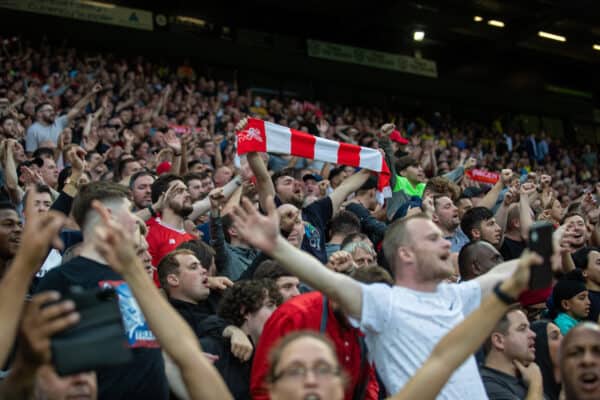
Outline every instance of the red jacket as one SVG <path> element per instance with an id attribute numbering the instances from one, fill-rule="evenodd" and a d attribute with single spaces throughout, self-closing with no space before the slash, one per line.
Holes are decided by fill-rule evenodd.
<path id="1" fill-rule="evenodd" d="M 275 343 L 289 332 L 306 329 L 319 331 L 320 327 L 323 305 L 323 295 L 319 292 L 313 292 L 290 299 L 282 305 L 273 313 L 264 326 L 254 357 L 251 376 L 251 393 L 254 400 L 269 400 L 268 391 L 264 381 L 268 371 L 268 354 Z M 340 364 L 344 369 L 350 379 L 344 400 L 351 400 L 361 377 L 361 360 L 360 347 L 356 335 L 362 335 L 358 329 L 352 327 L 347 323 L 340 323 L 330 306 L 329 308 L 326 335 L 333 341 Z M 374 400 L 378 399 L 378 386 L 374 370 L 370 364 L 367 375 L 369 380 L 366 392 L 365 399 Z"/>

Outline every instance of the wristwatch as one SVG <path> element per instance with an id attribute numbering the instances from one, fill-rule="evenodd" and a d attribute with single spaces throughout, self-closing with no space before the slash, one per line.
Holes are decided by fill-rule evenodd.
<path id="1" fill-rule="evenodd" d="M 72 179 L 73 178 L 69 176 L 65 181 L 64 186 L 69 185 L 69 184 L 78 189 L 79 185 L 79 184 L 78 180 Z"/>
<path id="2" fill-rule="evenodd" d="M 500 289 L 501 283 L 501 281 L 494 286 L 493 292 L 499 299 L 500 300 L 507 305 L 511 305 L 517 303 L 518 299 L 514 298 L 505 292 Z"/>

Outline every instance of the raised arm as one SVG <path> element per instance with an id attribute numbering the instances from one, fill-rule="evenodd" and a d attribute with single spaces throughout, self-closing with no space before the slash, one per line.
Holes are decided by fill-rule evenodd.
<path id="1" fill-rule="evenodd" d="M 489 335 L 498 321 L 507 311 L 510 305 L 500 299 L 496 294 L 488 296 L 481 305 L 462 322 L 450 331 L 435 347 L 425 363 L 407 383 L 400 392 L 391 397 L 391 400 L 428 399 L 435 399 L 454 371 L 472 354 L 478 349 Z M 500 285 L 500 291 L 515 299 L 527 286 L 532 265 L 541 263 L 541 258 L 536 254 L 525 252 L 519 261 L 519 265 L 512 276 Z M 530 382 L 530 392 L 533 388 L 541 399 L 542 396 L 542 385 L 541 378 Z"/>
<path id="2" fill-rule="evenodd" d="M 206 214 L 210 209 L 210 200 L 207 196 L 206 198 L 198 201 L 193 204 L 193 209 L 192 214 L 188 215 L 187 219 L 194 220 L 200 216 Z M 241 177 L 238 175 L 229 182 L 223 186 L 223 195 L 226 200 L 242 185 Z"/>
<path id="3" fill-rule="evenodd" d="M 279 219 L 272 196 L 268 196 L 266 204 L 267 215 L 262 215 L 247 198 L 243 198 L 241 207 L 235 207 L 232 214 L 234 225 L 241 236 L 250 244 L 266 253 L 283 266 L 287 271 L 296 276 L 311 287 L 322 292 L 341 306 L 344 311 L 350 316 L 359 319 L 361 315 L 362 305 L 362 294 L 360 286 L 356 281 L 345 275 L 334 272 L 328 269 L 315 258 L 293 246 L 280 235 Z"/>
<path id="4" fill-rule="evenodd" d="M 129 285 L 151 328 L 163 348 L 179 368 L 191 399 L 233 399 L 221 376 L 202 353 L 198 340 L 188 325 L 178 313 L 173 309 L 148 277 L 140 260 L 136 255 L 133 243 L 120 226 L 113 220 L 107 209 L 98 202 L 94 202 L 93 207 L 102 215 L 102 224 L 97 228 L 97 232 L 101 239 L 96 245 L 96 249 L 118 273 L 122 274 Z"/>
<path id="5" fill-rule="evenodd" d="M 511 169 L 502 169 L 500 178 L 492 188 L 479 203 L 479 206 L 485 207 L 491 210 L 495 205 L 500 194 L 503 188 L 509 184 L 513 174 Z"/>
<path id="6" fill-rule="evenodd" d="M 370 170 L 363 169 L 359 172 L 354 174 L 348 178 L 339 186 L 331 193 L 330 198 L 332 202 L 333 213 L 335 214 L 339 209 L 339 208 L 349 195 L 359 189 L 368 179 L 370 175 Z"/>
<path id="7" fill-rule="evenodd" d="M 534 221 L 532 216 L 533 212 L 530 205 L 530 197 L 536 190 L 535 184 L 529 182 L 521 185 L 520 192 L 520 223 L 521 237 L 527 240 L 529 230 Z"/>
<path id="8" fill-rule="evenodd" d="M 259 202 L 262 209 L 265 209 L 268 196 L 275 197 L 275 188 L 270 176 L 267 168 L 260 154 L 250 152 L 252 153 L 247 153 L 247 161 L 256 179 L 256 188 L 259 198 Z"/>
<path id="9" fill-rule="evenodd" d="M 259 203 L 262 209 L 266 209 L 266 205 L 268 196 L 275 197 L 275 189 L 266 165 L 259 153 L 251 152 L 246 154 L 247 161 L 250 168 L 256 179 L 256 188 L 259 198 Z M 245 128 L 247 124 L 247 119 L 242 119 L 237 125 L 235 129 L 237 133 Z"/>
<path id="10" fill-rule="evenodd" d="M 85 95 L 70 109 L 66 115 L 69 121 L 73 120 L 79 113 L 90 101 L 92 97 L 102 90 L 102 86 L 99 84 L 95 84 L 90 92 Z"/>
<path id="11" fill-rule="evenodd" d="M 14 341 L 24 304 L 25 297 L 33 276 L 42 264 L 47 254 L 48 248 L 54 243 L 55 247 L 59 247 L 58 233 L 64 222 L 64 217 L 58 213 L 51 211 L 45 214 L 39 214 L 34 209 L 34 196 L 28 196 L 25 208 L 26 224 L 21 237 L 21 243 L 13 262 L 0 282 L 0 317 L 2 321 L 0 325 L 0 364 L 4 365 Z"/>

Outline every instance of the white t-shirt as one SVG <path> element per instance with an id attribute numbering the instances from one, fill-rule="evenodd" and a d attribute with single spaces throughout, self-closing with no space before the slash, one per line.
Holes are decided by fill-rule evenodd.
<path id="1" fill-rule="evenodd" d="M 390 287 L 384 284 L 361 285 L 363 298 L 360 326 L 366 337 L 367 346 L 382 380 L 390 394 L 396 394 L 424 363 L 439 340 L 464 319 L 463 318 L 479 306 L 481 301 L 481 287 L 476 281 L 470 281 L 459 284 L 440 284 L 435 292 L 423 292 L 397 286 Z M 487 396 L 478 371 L 474 357 L 470 357 L 460 368 L 455 371 L 438 396 L 438 399 L 469 400 L 473 399 L 486 400 Z"/>

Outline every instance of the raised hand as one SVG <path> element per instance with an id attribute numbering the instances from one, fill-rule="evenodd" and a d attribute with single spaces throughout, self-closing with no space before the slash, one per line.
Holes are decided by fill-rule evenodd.
<path id="1" fill-rule="evenodd" d="M 133 133 L 130 129 L 124 129 L 122 133 L 124 141 L 129 144 L 133 143 L 135 137 Z"/>
<path id="2" fill-rule="evenodd" d="M 464 165 L 464 168 L 468 170 L 474 168 L 477 164 L 477 159 L 474 157 L 469 157 Z"/>
<path id="3" fill-rule="evenodd" d="M 92 89 L 92 93 L 95 94 L 99 93 L 103 88 L 101 84 L 100 83 L 96 83 L 93 87 Z"/>
<path id="4" fill-rule="evenodd" d="M 221 210 L 223 206 L 225 201 L 225 197 L 223 193 L 223 189 L 224 188 L 220 187 L 214 189 L 210 191 L 209 196 L 211 207 L 212 210 L 219 211 Z"/>
<path id="5" fill-rule="evenodd" d="M 280 235 L 279 230 L 279 217 L 272 196 L 268 196 L 266 200 L 266 207 L 267 215 L 262 215 L 246 197 L 241 200 L 241 206 L 235 206 L 233 210 L 232 216 L 235 228 L 242 237 L 242 238 L 253 246 L 267 253 L 271 253 L 275 249 L 277 240 Z"/>
<path id="6" fill-rule="evenodd" d="M 65 221 L 65 216 L 61 213 L 51 210 L 45 213 L 41 213 L 37 212 L 34 206 L 34 196 L 31 195 L 27 197 L 24 213 L 26 222 L 21 237 L 21 243 L 27 246 L 20 245 L 15 258 L 23 261 L 23 264 L 30 268 L 32 273 L 38 270 L 47 256 L 48 249 L 51 247 L 62 250 L 63 244 L 58 235 Z M 35 187 L 29 190 L 36 191 Z"/>
<path id="7" fill-rule="evenodd" d="M 37 184 L 45 184 L 44 180 L 43 179 L 39 173 L 33 170 L 33 169 L 26 166 L 21 166 L 21 179 L 23 182 L 25 186 L 29 186 Z"/>
<path id="8" fill-rule="evenodd" d="M 520 190 L 520 198 L 523 199 L 525 195 L 527 198 L 536 192 L 536 187 L 535 183 L 531 182 L 526 182 L 521 185 Z"/>
<path id="9" fill-rule="evenodd" d="M 396 125 L 392 123 L 386 123 L 380 127 L 380 132 L 382 136 L 384 136 L 389 137 L 394 130 L 396 129 Z"/>
<path id="10" fill-rule="evenodd" d="M 177 154 L 181 154 L 181 141 L 176 135 L 174 131 L 170 129 L 164 137 L 165 144 Z"/>
<path id="11" fill-rule="evenodd" d="M 238 123 L 235 128 L 236 133 L 245 129 L 248 123 L 248 118 L 242 118 Z"/>
<path id="12" fill-rule="evenodd" d="M 86 166 L 85 155 L 88 153 L 84 149 L 78 146 L 72 146 L 68 151 L 66 157 L 70 164 L 73 170 L 78 171 L 84 171 Z"/>
<path id="13" fill-rule="evenodd" d="M 89 133 L 85 139 L 85 146 L 86 151 L 93 151 L 97 147 L 100 140 L 96 127 L 92 127 Z"/>
<path id="14" fill-rule="evenodd" d="M 353 259 L 351 254 L 346 251 L 341 250 L 335 252 L 330 256 L 326 266 L 334 271 L 347 274 L 357 268 L 357 266 Z"/>
<path id="15" fill-rule="evenodd" d="M 174 193 L 176 185 L 171 185 L 164 193 L 160 195 L 156 203 L 153 204 L 153 209 L 157 212 L 162 212 L 162 211 L 165 206 L 169 201 Z"/>
<path id="16" fill-rule="evenodd" d="M 542 174 L 540 179 L 540 183 L 543 189 L 549 187 L 552 181 L 552 177 L 551 176 L 546 174 Z"/>

